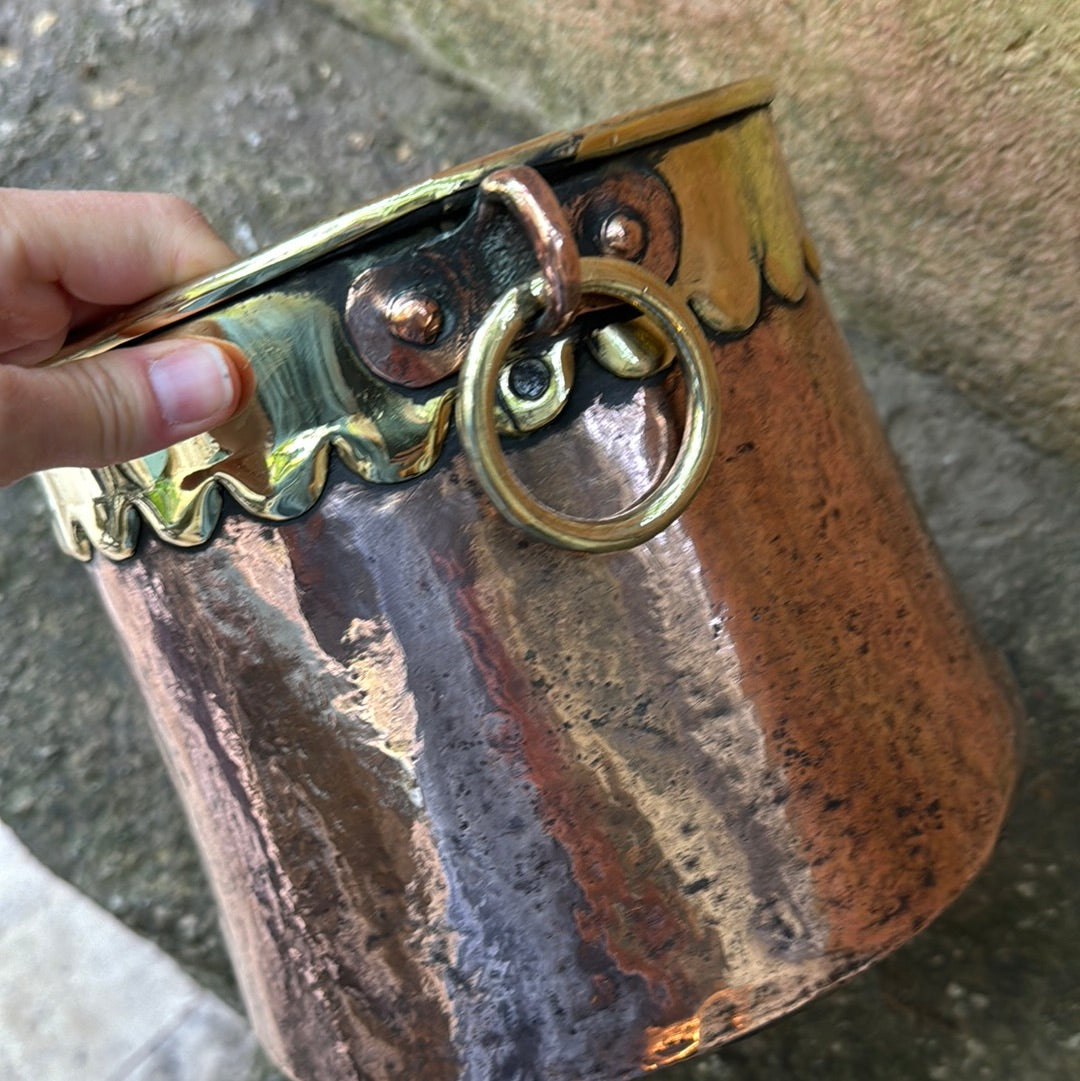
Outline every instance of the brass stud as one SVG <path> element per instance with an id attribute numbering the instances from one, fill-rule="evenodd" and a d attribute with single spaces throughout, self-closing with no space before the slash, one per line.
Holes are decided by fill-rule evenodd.
<path id="1" fill-rule="evenodd" d="M 408 291 L 391 298 L 384 308 L 389 331 L 395 338 L 410 344 L 428 346 L 434 344 L 440 333 L 443 323 L 442 313 L 437 301 L 423 294 Z"/>
<path id="2" fill-rule="evenodd" d="M 636 217 L 623 212 L 614 212 L 604 222 L 600 231 L 600 247 L 604 255 L 632 261 L 640 257 L 645 247 L 645 229 L 643 223 Z"/>

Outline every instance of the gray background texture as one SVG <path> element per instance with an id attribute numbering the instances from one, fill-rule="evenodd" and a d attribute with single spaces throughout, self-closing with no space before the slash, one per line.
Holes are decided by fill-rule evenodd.
<path id="1" fill-rule="evenodd" d="M 1074 898 L 1080 885 L 1080 784 L 1080 677 L 1077 672 L 1080 601 L 1080 508 L 1077 465 L 1035 450 L 936 376 L 916 372 L 855 314 L 844 329 L 925 517 L 982 631 L 1012 664 L 1029 714 L 1024 765 L 1013 811 L 992 862 L 963 897 L 925 933 L 885 962 L 800 1012 L 700 1062 L 671 1070 L 672 1081 L 795 1079 L 1057 1081 L 1080 1077 L 1080 929 Z M 0 185 L 168 190 L 193 200 L 241 255 L 442 168 L 543 132 L 534 115 L 501 107 L 493 95 L 423 63 L 403 45 L 373 38 L 321 3 L 271 0 L 205 5 L 175 0 L 54 0 L 9 0 L 0 11 Z M 143 708 L 85 570 L 57 552 L 34 482 L 0 490 L 0 814 L 39 858 L 139 933 L 159 943 L 202 983 L 235 1004 L 236 995 L 201 869 L 147 727 Z"/>

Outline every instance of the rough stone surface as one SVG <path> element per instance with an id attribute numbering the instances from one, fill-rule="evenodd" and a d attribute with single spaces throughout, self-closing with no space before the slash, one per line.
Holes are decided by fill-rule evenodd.
<path id="1" fill-rule="evenodd" d="M 174 961 L 146 939 L 136 935 L 66 883 L 53 876 L 24 849 L 7 827 L 0 824 L 0 1076 L 6 1081 L 224 1081 L 249 1080 L 257 1046 L 244 1020 L 178 969 Z"/>
<path id="2" fill-rule="evenodd" d="M 1080 259 L 1080 7 L 1062 0 L 1024 0 L 974 5 L 957 0 L 764 0 L 754 5 L 723 0 L 569 0 L 541 5 L 534 0 L 327 0 L 349 17 L 418 45 L 443 64 L 498 96 L 534 108 L 549 126 L 575 123 L 752 75 L 769 74 L 778 82 L 777 117 L 803 210 L 822 253 L 838 310 L 846 321 L 900 352 L 906 361 L 947 374 L 950 381 L 1040 445 L 1080 457 L 1080 310 L 1076 295 Z"/>
<path id="3" fill-rule="evenodd" d="M 985 632 L 1006 654 L 1017 674 L 1031 717 L 1027 763 L 1007 832 L 990 866 L 960 902 L 911 945 L 824 1000 L 701 1063 L 671 1070 L 672 1080 L 796 1078 L 1064 1081 L 1080 1069 L 1080 920 L 1073 900 L 1080 889 L 1080 850 L 1074 829 L 1080 807 L 1080 681 L 1075 662 L 1080 644 L 1080 514 L 1076 467 L 1033 450 L 936 377 L 909 370 L 910 341 L 848 307 L 848 329 L 883 416 L 942 549 Z M 539 132 L 541 126 L 433 74 L 399 47 L 367 38 L 317 4 L 254 2 L 207 6 L 170 0 L 56 0 L 45 9 L 34 0 L 14 0 L 0 9 L 0 181 L 25 185 L 143 187 L 173 190 L 194 199 L 242 252 L 450 163 Z M 0 492 L 0 812 L 39 856 L 139 932 L 158 941 L 204 984 L 229 995 L 229 977 L 204 883 L 123 663 L 83 568 L 57 554 L 32 482 Z M 884 255 L 853 243 L 847 259 L 872 280 Z M 788 154 L 799 171 L 809 139 L 788 113 Z"/>

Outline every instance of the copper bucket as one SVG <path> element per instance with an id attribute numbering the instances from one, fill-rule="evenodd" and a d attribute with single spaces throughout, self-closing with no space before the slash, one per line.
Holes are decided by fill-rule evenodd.
<path id="1" fill-rule="evenodd" d="M 238 419 L 159 455 L 94 472 L 61 469 L 45 476 L 64 545 L 88 559 L 151 706 L 162 745 L 204 854 L 251 1019 L 270 1054 L 297 1081 L 363 1079 L 605 1081 L 636 1077 L 714 1047 L 785 1013 L 897 947 L 931 920 L 973 877 L 994 843 L 1013 785 L 1015 701 L 996 660 L 979 644 L 918 519 L 816 282 L 817 265 L 793 201 L 767 111 L 770 87 L 756 80 L 585 130 L 547 138 L 441 176 L 149 304 L 78 355 L 151 333 L 199 333 L 236 344 L 251 360 L 256 389 Z"/>

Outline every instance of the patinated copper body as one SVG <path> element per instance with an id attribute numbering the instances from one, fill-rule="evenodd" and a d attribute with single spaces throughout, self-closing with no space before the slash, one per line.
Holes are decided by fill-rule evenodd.
<path id="1" fill-rule="evenodd" d="M 133 558 L 91 565 L 154 711 L 159 736 L 203 849 L 254 1024 L 271 1054 L 298 1080 L 612 1081 L 637 1077 L 762 1025 L 878 958 L 914 934 L 966 885 L 992 847 L 1012 787 L 1014 702 L 996 660 L 982 650 L 926 536 L 813 277 L 795 278 L 761 246 L 742 253 L 746 224 L 688 238 L 739 208 L 710 205 L 711 174 L 683 183 L 713 128 L 764 123 L 761 109 L 738 109 L 655 147 L 546 172 L 582 250 L 647 259 L 702 319 L 719 379 L 722 419 L 717 453 L 703 485 L 674 525 L 625 552 L 575 553 L 527 537 L 501 516 L 481 489 L 451 427 L 433 465 L 401 485 L 360 481 L 339 461 L 303 515 L 272 522 L 228 503 L 209 543 L 183 551 L 146 530 Z M 506 451 L 515 473 L 542 502 L 589 518 L 614 513 L 657 482 L 678 448 L 685 407 L 674 370 L 626 380 L 579 360 L 565 410 Z M 453 377 L 461 345 L 420 355 L 529 271 L 532 245 L 502 240 L 464 308 L 425 278 L 382 289 L 414 255 L 453 282 L 456 255 L 443 230 L 425 226 L 423 246 L 396 231 L 341 292 L 340 322 L 382 379 L 417 389 Z M 713 281 L 738 259 L 754 264 L 753 293 Z M 408 295 L 379 325 L 363 298 Z M 610 322 L 612 305 L 585 299 L 585 319 Z M 496 219 L 488 211 L 450 225 L 475 230 Z M 200 326 L 219 335 L 232 323 L 209 312 Z"/>

